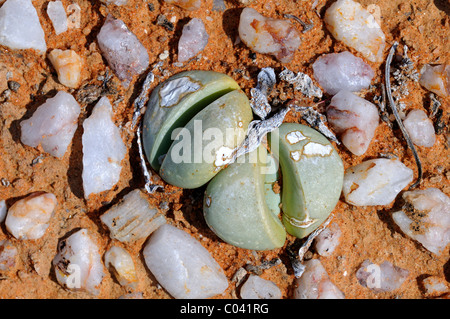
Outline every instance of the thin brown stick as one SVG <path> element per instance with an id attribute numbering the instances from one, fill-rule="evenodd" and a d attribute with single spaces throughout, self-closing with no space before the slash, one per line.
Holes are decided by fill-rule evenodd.
<path id="1" fill-rule="evenodd" d="M 411 185 L 410 189 L 417 187 L 420 183 L 422 179 L 422 166 L 418 154 L 412 141 L 411 140 L 409 135 L 404 126 L 398 113 L 397 108 L 393 99 L 391 91 L 390 76 L 390 67 L 392 60 L 393 56 L 398 45 L 398 42 L 394 42 L 391 48 L 386 61 L 385 70 L 386 95 L 388 99 L 388 103 L 395 117 L 397 123 L 400 128 L 409 148 L 410 148 L 413 154 L 418 170 L 418 176 L 416 182 L 412 185 Z"/>

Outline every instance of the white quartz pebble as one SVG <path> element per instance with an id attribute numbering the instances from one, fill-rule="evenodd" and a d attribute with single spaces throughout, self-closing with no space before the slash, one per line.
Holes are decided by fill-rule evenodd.
<path id="1" fill-rule="evenodd" d="M 281 299 L 282 295 L 281 291 L 276 284 L 271 281 L 267 280 L 255 275 L 250 275 L 249 277 L 242 286 L 240 290 L 240 295 L 242 299 Z"/>
<path id="2" fill-rule="evenodd" d="M 113 246 L 106 252 L 104 258 L 105 262 L 105 266 L 111 270 L 115 274 L 116 278 L 121 285 L 133 290 L 136 288 L 138 282 L 137 275 L 135 267 L 133 260 L 131 256 L 124 248 L 117 246 Z"/>
<path id="3" fill-rule="evenodd" d="M 68 27 L 67 16 L 63 5 L 61 1 L 50 1 L 47 6 L 47 13 L 52 23 L 55 30 L 56 35 L 58 35 L 66 31 L 67 31 Z"/>
<path id="4" fill-rule="evenodd" d="M 326 92 L 332 95 L 336 95 L 339 91 L 344 90 L 352 92 L 356 92 L 369 87 L 374 76 L 374 72 L 371 67 L 360 58 L 347 51 L 336 53 L 325 54 L 319 57 L 313 64 L 314 77 Z"/>
<path id="5" fill-rule="evenodd" d="M 6 0 L 0 9 L 0 45 L 4 45 L 12 49 L 34 49 L 43 54 L 47 49 L 44 32 L 40 23 L 37 12 L 31 0 Z"/>
<path id="6" fill-rule="evenodd" d="M 339 244 L 340 238 L 342 234 L 340 227 L 336 223 L 332 223 L 329 227 L 326 228 L 316 236 L 315 241 L 315 248 L 318 254 L 324 257 L 330 256 L 334 251 Z"/>
<path id="7" fill-rule="evenodd" d="M 381 28 L 375 19 L 373 15 L 363 8 L 359 3 L 352 0 L 337 0 L 325 12 L 324 20 L 328 29 L 335 39 L 356 50 L 362 54 L 366 59 L 372 62 L 383 62 L 383 53 L 385 46 L 385 36 Z"/>
<path id="8" fill-rule="evenodd" d="M 409 184 L 413 179 L 413 171 L 398 160 L 394 159 L 379 158 L 365 161 L 357 165 L 351 167 L 347 169 L 344 175 L 343 192 L 346 202 L 352 205 L 359 206 L 388 205 L 395 199 L 399 192 Z"/>
<path id="9" fill-rule="evenodd" d="M 101 0 L 102 2 L 108 4 L 106 5 L 113 4 L 117 6 L 119 6 L 126 5 L 128 1 L 126 0 Z"/>
<path id="10" fill-rule="evenodd" d="M 294 299 L 345 299 L 344 295 L 335 284 L 332 283 L 324 267 L 318 259 L 312 259 L 304 262 L 305 270 L 301 276 L 295 280 L 296 286 L 294 293 Z"/>
<path id="11" fill-rule="evenodd" d="M 105 274 L 101 261 L 101 257 L 97 245 L 89 235 L 87 229 L 81 229 L 59 242 L 58 251 L 52 263 L 54 267 L 57 280 L 63 287 L 75 290 L 84 290 L 94 295 L 98 295 L 99 291 L 99 287 Z"/>
<path id="12" fill-rule="evenodd" d="M 295 52 L 299 47 L 301 42 L 299 33 L 294 26 L 289 20 L 275 19 L 265 17 L 252 8 L 246 6 L 243 10 L 240 16 L 240 20 L 238 30 L 240 39 L 251 49 L 257 53 L 274 55 L 281 63 L 288 63 L 293 59 Z"/>
<path id="13" fill-rule="evenodd" d="M 0 272 L 8 272 L 14 270 L 17 263 L 18 252 L 16 247 L 8 240 L 1 240 L 0 243 Z"/>
<path id="14" fill-rule="evenodd" d="M 366 152 L 378 126 L 379 122 L 379 116 L 377 107 L 370 102 L 348 91 L 341 91 L 331 99 L 330 105 L 327 108 L 327 119 L 334 130 L 340 137 L 343 144 L 354 154 L 358 156 L 362 155 Z"/>
<path id="15" fill-rule="evenodd" d="M 436 276 L 430 276 L 422 280 L 423 287 L 427 296 L 428 297 L 435 296 L 439 296 L 445 293 L 446 293 L 450 292 L 450 287 L 449 285 L 444 278 Z"/>
<path id="16" fill-rule="evenodd" d="M 165 217 L 159 212 L 157 208 L 150 204 L 145 195 L 141 190 L 135 189 L 123 197 L 122 201 L 110 208 L 107 212 L 100 216 L 101 221 L 110 229 L 110 237 L 119 241 L 129 243 L 144 238 L 146 238 L 155 230 L 163 224 L 166 223 Z"/>
<path id="17" fill-rule="evenodd" d="M 183 26 L 182 34 L 179 41 L 178 46 L 178 61 L 183 62 L 187 61 L 193 57 L 195 57 L 198 53 L 204 49 L 208 42 L 209 36 L 205 30 L 205 26 L 202 20 L 197 18 L 192 18 L 187 24 Z"/>
<path id="18" fill-rule="evenodd" d="M 149 64 L 149 56 L 146 49 L 139 40 L 127 27 L 122 20 L 116 19 L 110 15 L 108 15 L 105 22 L 97 36 L 99 47 L 108 64 L 117 76 L 122 82 L 125 87 L 127 87 L 134 76 L 143 73 L 147 68 Z"/>
<path id="19" fill-rule="evenodd" d="M 188 11 L 194 11 L 200 9 L 202 2 L 201 0 L 164 0 L 165 3 L 172 4 L 184 9 Z"/>
<path id="20" fill-rule="evenodd" d="M 419 79 L 419 83 L 424 87 L 430 91 L 442 97 L 446 97 L 450 95 L 450 65 L 441 64 L 433 66 L 428 64 L 424 65 L 420 72 L 421 74 Z"/>
<path id="21" fill-rule="evenodd" d="M 71 50 L 66 50 L 54 49 L 49 53 L 48 57 L 53 66 L 57 72 L 59 82 L 64 85 L 70 88 L 78 88 L 81 79 L 82 59 L 75 51 Z"/>
<path id="22" fill-rule="evenodd" d="M 157 280 L 175 299 L 200 299 L 209 298 L 222 293 L 228 288 L 228 282 L 221 268 L 206 249 L 199 242 L 184 231 L 168 224 L 165 224 L 158 228 L 151 236 L 143 251 L 146 265 Z"/>
<path id="23" fill-rule="evenodd" d="M 16 202 L 9 208 L 5 222 L 6 229 L 17 239 L 38 239 L 42 237 L 49 226 L 49 222 L 54 213 L 57 204 L 57 200 L 55 195 L 51 193 L 36 192 Z"/>
<path id="24" fill-rule="evenodd" d="M 429 119 L 424 111 L 416 109 L 409 112 L 405 119 L 403 123 L 412 141 L 415 145 L 427 147 L 432 147 L 434 144 L 436 139 L 434 127 L 433 122 Z"/>
<path id="25" fill-rule="evenodd" d="M 33 147 L 37 147 L 40 143 L 44 151 L 55 157 L 63 157 L 70 143 L 77 128 L 77 124 L 80 111 L 80 107 L 78 103 L 72 95 L 63 91 L 60 91 L 52 98 L 47 99 L 45 103 L 38 107 L 30 119 L 25 120 L 20 123 L 21 129 L 21 140 L 23 144 Z"/>
<path id="26" fill-rule="evenodd" d="M 419 242 L 428 250 L 436 254 L 441 254 L 444 249 L 450 242 L 450 198 L 437 188 L 429 188 L 424 190 L 418 190 L 408 191 L 403 194 L 403 198 L 406 204 L 401 211 L 395 212 L 392 216 L 394 221 L 406 235 Z"/>
<path id="27" fill-rule="evenodd" d="M 1 223 L 5 220 L 7 212 L 7 208 L 5 200 L 1 200 L 0 203 L 0 223 Z"/>
<path id="28" fill-rule="evenodd" d="M 84 121 L 83 125 L 84 131 L 82 136 L 83 154 L 83 170 L 82 174 L 84 193 L 86 199 L 92 193 L 99 193 L 103 191 L 111 189 L 119 180 L 122 167 L 120 162 L 124 159 L 126 152 L 126 147 L 121 137 L 120 130 L 114 123 L 112 119 L 113 114 L 112 107 L 107 97 L 102 97 L 95 106 L 90 116 Z"/>
<path id="29" fill-rule="evenodd" d="M 369 260 L 365 260 L 361 265 L 361 267 L 357 270 L 356 275 L 357 279 L 361 285 L 370 289 L 377 293 L 382 292 L 389 292 L 399 288 L 403 283 L 409 275 L 409 271 L 393 265 L 389 262 L 385 261 L 380 265 L 374 264 Z"/>

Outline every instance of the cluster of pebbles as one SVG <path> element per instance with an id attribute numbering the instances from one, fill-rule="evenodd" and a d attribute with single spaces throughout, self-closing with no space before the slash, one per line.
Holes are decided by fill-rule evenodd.
<path id="1" fill-rule="evenodd" d="M 347 51 L 320 55 L 311 65 L 313 79 L 331 99 L 324 110 L 330 128 L 352 156 L 363 156 L 374 141 L 375 132 L 380 124 L 380 111 L 378 106 L 365 98 L 363 91 L 370 90 L 376 71 L 372 66 L 383 61 L 387 44 L 386 37 L 374 16 L 354 0 L 337 0 L 326 10 L 323 21 L 335 40 L 348 47 Z M 227 278 L 212 254 L 188 233 L 172 225 L 160 210 L 150 204 L 144 191 L 136 189 L 127 193 L 122 200 L 101 215 L 100 220 L 108 229 L 112 240 L 127 244 L 148 238 L 141 251 L 146 265 L 159 284 L 174 298 L 208 298 L 220 295 L 228 289 L 231 278 Z M 404 191 L 414 178 L 414 171 L 399 159 L 380 156 L 349 167 L 345 171 L 342 199 L 351 206 L 379 206 L 390 205 L 401 196 L 405 205 L 392 215 L 392 219 L 404 235 L 417 242 L 433 254 L 439 255 L 445 252 L 450 242 L 450 198 L 437 188 L 418 189 Z M 107 252 L 101 252 L 92 234 L 86 229 L 82 228 L 61 239 L 52 263 L 58 283 L 69 290 L 83 290 L 98 296 L 107 268 L 128 291 L 136 292 L 138 279 L 135 266 L 129 252 L 120 245 L 112 246 Z M 114 122 L 114 109 L 108 97 L 102 97 L 95 104 L 89 116 L 82 122 L 82 178 L 85 200 L 91 195 L 110 190 L 118 183 L 128 148 L 121 136 L 121 130 Z M 80 74 L 85 63 L 75 51 L 48 48 L 38 15 L 31 0 L 5 0 L 0 9 L 0 44 L 9 50 L 35 50 L 38 54 L 45 55 L 57 73 L 58 81 L 68 89 L 80 88 Z M 20 142 L 32 148 L 40 146 L 45 153 L 59 159 L 65 155 L 77 129 L 81 107 L 73 95 L 63 89 L 41 104 L 29 118 L 20 122 L 21 135 Z M 240 40 L 254 52 L 272 56 L 281 63 L 289 63 L 302 45 L 301 34 L 290 20 L 267 17 L 250 7 L 244 7 L 237 26 Z M 124 22 L 108 13 L 95 39 L 104 59 L 124 88 L 128 88 L 135 78 L 149 69 L 151 59 L 146 49 Z M 8 208 L 0 193 L 0 216 L 9 234 L 18 240 L 35 240 L 44 237 L 56 209 L 64 199 L 47 192 L 36 192 L 17 200 Z M 345 298 L 341 290 L 333 283 L 319 259 L 305 261 L 303 274 L 296 279 L 293 297 L 302 299 Z M 376 292 L 385 292 L 397 290 L 409 276 L 409 272 L 386 261 L 379 265 L 366 260 L 354 274 L 361 285 Z M 184 25 L 178 44 L 177 63 L 184 63 L 197 56 L 208 44 L 209 36 L 201 19 L 193 18 Z M 410 110 L 404 119 L 404 125 L 413 143 L 419 147 L 431 148 L 436 141 L 434 124 L 423 110 Z M 450 94 L 450 65 L 424 65 L 419 81 L 423 87 L 445 100 Z M 251 274 L 240 288 L 240 298 L 282 298 L 282 293 L 275 283 Z M 326 259 L 339 245 L 342 232 L 338 224 L 332 223 L 313 240 L 316 252 Z M 48 1 L 47 12 L 56 34 L 64 34 L 72 24 L 61 1 Z M 18 251 L 11 240 L 2 240 L 0 244 L 0 271 L 5 272 L 14 269 L 18 256 Z M 449 293 L 448 284 L 439 278 L 431 277 L 423 284 L 430 295 Z M 202 1 L 165 0 L 165 5 L 175 5 L 192 12 L 201 8 Z M 127 6 L 127 0 L 102 0 L 107 6 Z M 226 3 L 215 1 L 214 6 L 222 11 Z"/>

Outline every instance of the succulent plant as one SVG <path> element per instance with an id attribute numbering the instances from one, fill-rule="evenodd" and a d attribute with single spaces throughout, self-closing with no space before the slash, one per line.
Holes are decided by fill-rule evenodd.
<path id="1" fill-rule="evenodd" d="M 205 183 L 209 180 L 202 177 L 203 171 L 210 171 L 213 164 L 202 161 L 186 161 L 183 165 L 183 171 L 181 175 L 174 172 L 180 172 L 179 163 L 175 163 L 177 159 L 167 156 L 178 129 L 187 127 L 193 129 L 194 120 L 200 120 L 205 127 L 212 127 L 208 122 L 212 120 L 222 128 L 232 127 L 245 131 L 252 116 L 251 109 L 247 97 L 241 92 L 238 84 L 231 78 L 223 74 L 211 71 L 188 71 L 176 74 L 155 88 L 150 97 L 147 110 L 144 116 L 143 129 L 143 145 L 148 160 L 153 169 L 158 172 L 163 167 L 162 179 L 168 178 L 171 184 L 184 188 L 199 187 L 202 183 L 195 181 L 197 177 Z M 230 116 L 234 119 L 233 123 L 217 123 L 218 119 L 225 115 Z M 235 139 L 234 143 L 224 146 L 233 148 L 244 139 L 245 134 L 236 134 L 243 136 Z M 191 176 L 187 180 L 186 169 L 198 177 Z M 194 147 L 196 141 L 192 141 L 191 146 Z M 208 166 L 200 169 L 202 165 Z"/>
<path id="2" fill-rule="evenodd" d="M 203 209 L 205 219 L 209 227 L 225 242 L 243 248 L 257 250 L 268 250 L 282 247 L 286 240 L 286 232 L 300 238 L 307 236 L 327 218 L 336 205 L 342 189 L 344 171 L 342 160 L 327 138 L 312 128 L 297 123 L 285 123 L 268 136 L 270 154 L 265 146 L 260 145 L 256 150 L 238 158 L 233 158 L 234 151 L 243 141 L 252 117 L 252 112 L 248 99 L 234 80 L 225 75 L 209 71 L 188 71 L 176 75 L 158 86 L 152 93 L 144 120 L 143 140 L 145 152 L 151 165 L 167 183 L 184 188 L 196 188 L 209 183 L 205 192 Z M 273 189 L 279 178 L 278 161 L 281 165 L 282 183 L 281 195 Z M 217 138 L 207 133 L 220 134 L 219 142 L 210 144 L 205 142 Z M 284 213 L 280 219 L 280 204 Z"/>
<path id="3" fill-rule="evenodd" d="M 284 123 L 275 131 L 270 134 L 268 138 L 270 142 L 272 152 L 279 158 L 283 180 L 282 191 L 282 197 L 283 223 L 288 233 L 299 238 L 305 237 L 318 227 L 329 215 L 336 205 L 339 199 L 342 190 L 344 171 L 343 163 L 337 152 L 328 140 L 317 131 L 309 127 L 295 123 Z"/>
<path id="4" fill-rule="evenodd" d="M 244 140 L 248 125 L 252 118 L 252 113 L 247 96 L 241 90 L 234 90 L 220 97 L 197 114 L 184 126 L 185 130 L 181 132 L 174 138 L 180 142 L 173 142 L 162 163 L 160 170 L 160 176 L 170 184 L 185 188 L 196 188 L 205 184 L 221 170 L 230 161 L 234 149 Z M 201 128 L 202 137 L 197 133 Z M 180 155 L 181 150 L 184 154 Z"/>
<path id="5" fill-rule="evenodd" d="M 205 192 L 204 203 L 204 216 L 209 227 L 223 240 L 233 245 L 244 248 L 256 250 L 267 250 L 282 247 L 286 239 L 286 232 L 278 216 L 279 211 L 280 195 L 273 192 L 272 184 L 276 181 L 277 164 L 264 147 L 260 146 L 257 150 L 245 155 L 243 159 L 232 164 L 222 171 L 209 183 Z"/>

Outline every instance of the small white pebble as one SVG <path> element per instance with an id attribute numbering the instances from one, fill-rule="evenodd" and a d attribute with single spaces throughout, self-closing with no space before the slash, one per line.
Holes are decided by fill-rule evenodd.
<path id="1" fill-rule="evenodd" d="M 360 58 L 359 58 L 347 51 L 343 51 L 345 52 L 325 54 L 319 57 L 313 64 L 314 77 L 326 92 L 332 95 L 336 95 L 339 91 L 344 90 L 352 92 L 356 92 L 369 87 L 374 76 L 374 72 L 371 67 Z"/>
<path id="2" fill-rule="evenodd" d="M 44 32 L 40 23 L 37 12 L 31 0 L 6 0 L 0 9 L 0 44 L 8 47 L 12 49 L 35 49 L 41 53 L 45 53 L 47 49 Z"/>
<path id="3" fill-rule="evenodd" d="M 242 286 L 240 290 L 240 295 L 242 299 L 281 299 L 282 295 L 281 291 L 276 284 L 271 281 L 262 278 L 254 275 L 250 275 L 246 282 Z"/>
<path id="4" fill-rule="evenodd" d="M 20 123 L 21 129 L 21 140 L 23 144 L 33 147 L 37 147 L 41 143 L 43 150 L 53 156 L 60 158 L 64 156 L 69 145 L 78 126 L 78 118 L 81 111 L 79 104 L 72 95 L 63 91 L 60 91 L 52 98 L 47 99 L 45 103 L 39 106 L 31 118 L 25 120 Z"/>
<path id="5" fill-rule="evenodd" d="M 138 281 L 135 266 L 133 260 L 131 256 L 124 248 L 117 246 L 113 246 L 106 252 L 104 258 L 106 267 L 111 269 L 111 271 L 115 274 L 117 279 L 121 285 L 126 287 L 129 289 L 134 290 L 137 286 Z"/>
<path id="6" fill-rule="evenodd" d="M 428 65 L 424 65 L 420 72 L 421 74 L 419 81 L 421 85 L 430 91 L 442 97 L 446 97 L 450 95 L 450 65 L 443 64 L 434 66 L 426 64 Z"/>
<path id="7" fill-rule="evenodd" d="M 379 122 L 379 116 L 377 107 L 368 101 L 348 91 L 341 91 L 331 99 L 330 105 L 327 108 L 327 119 L 330 124 L 337 134 L 339 134 L 343 144 L 349 150 L 355 155 L 359 156 L 364 154 L 367 150 L 378 126 Z"/>
<path id="8" fill-rule="evenodd" d="M 126 5 L 128 1 L 129 0 L 101 0 L 102 2 L 107 4 L 108 5 L 113 4 L 117 6 L 119 6 Z"/>
<path id="9" fill-rule="evenodd" d="M 98 295 L 100 291 L 99 287 L 105 274 L 103 268 L 100 255 L 96 244 L 91 238 L 86 229 L 81 229 L 60 242 L 58 246 L 58 252 L 52 263 L 54 267 L 57 280 L 63 287 L 75 290 L 84 290 L 94 295 Z"/>
<path id="10" fill-rule="evenodd" d="M 54 49 L 49 53 L 48 57 L 53 66 L 57 72 L 59 82 L 64 85 L 70 88 L 78 88 L 81 79 L 82 61 L 81 57 L 73 50 L 64 50 Z"/>
<path id="11" fill-rule="evenodd" d="M 0 272 L 8 272 L 14 270 L 17 263 L 18 252 L 17 249 L 10 241 L 6 240 L 2 240 L 1 242 L 0 240 Z"/>
<path id="12" fill-rule="evenodd" d="M 334 38 L 353 48 L 358 51 L 367 59 L 372 62 L 383 62 L 385 44 L 385 36 L 381 28 L 375 19 L 373 15 L 363 8 L 359 3 L 352 0 L 337 0 L 325 12 L 324 20 L 328 29 Z"/>
<path id="13" fill-rule="evenodd" d="M 450 292 L 450 288 L 447 282 L 444 278 L 437 276 L 430 276 L 424 279 L 423 279 L 422 283 L 425 290 L 425 294 L 429 297 L 434 296 L 438 296 L 448 292 Z"/>
<path id="14" fill-rule="evenodd" d="M 361 285 L 370 289 L 377 293 L 382 292 L 387 292 L 395 290 L 399 288 L 403 283 L 409 275 L 409 271 L 393 265 L 389 262 L 385 261 L 380 265 L 374 264 L 369 260 L 365 260 L 357 271 L 355 276 Z"/>
<path id="15" fill-rule="evenodd" d="M 143 255 L 147 266 L 160 284 L 176 299 L 200 299 L 209 298 L 222 293 L 228 288 L 228 281 L 221 268 L 208 251 L 199 242 L 184 231 L 170 225 L 166 224 L 160 227 L 152 234 L 143 251 Z"/>
<path id="16" fill-rule="evenodd" d="M 99 47 L 103 55 L 116 75 L 122 82 L 123 86 L 127 88 L 133 77 L 142 73 L 146 70 L 149 64 L 149 56 L 146 49 L 139 40 L 127 27 L 122 20 L 116 19 L 109 14 L 106 19 L 97 36 Z"/>
<path id="17" fill-rule="evenodd" d="M 357 165 L 351 167 L 346 170 L 344 175 L 343 192 L 346 202 L 352 205 L 359 206 L 388 205 L 395 199 L 399 192 L 409 184 L 413 179 L 413 171 L 398 160 L 394 159 L 379 158 L 365 161 Z"/>
<path id="18" fill-rule="evenodd" d="M 7 229 L 16 239 L 38 239 L 42 237 L 49 226 L 49 222 L 54 213 L 57 203 L 56 195 L 50 193 L 36 192 L 16 202 L 9 208 L 5 223 Z"/>
<path id="19" fill-rule="evenodd" d="M 299 47 L 301 42 L 299 33 L 289 20 L 267 18 L 259 13 L 253 8 L 247 7 L 241 12 L 238 30 L 240 39 L 251 49 L 257 53 L 274 55 L 281 63 L 288 63 L 293 59 L 295 52 Z"/>
<path id="20" fill-rule="evenodd" d="M 63 5 L 61 1 L 50 1 L 47 6 L 47 13 L 52 23 L 55 30 L 56 35 L 58 35 L 66 31 L 67 31 L 68 27 L 67 16 Z"/>
<path id="21" fill-rule="evenodd" d="M 324 257 L 330 256 L 334 252 L 335 248 L 339 245 L 339 241 L 342 233 L 340 228 L 337 223 L 332 223 L 329 227 L 325 228 L 315 239 L 315 248 L 318 254 Z"/>
<path id="22" fill-rule="evenodd" d="M 304 262 L 305 270 L 299 279 L 298 277 L 295 282 L 296 286 L 294 293 L 294 299 L 345 299 L 344 295 L 337 286 L 332 283 L 324 267 L 318 259 L 312 259 Z"/>
<path id="23" fill-rule="evenodd" d="M 91 114 L 83 123 L 83 127 L 84 131 L 82 136 L 83 154 L 83 167 L 82 178 L 85 198 L 88 198 L 91 193 L 99 193 L 111 189 L 119 180 L 122 168 L 121 163 L 125 156 L 127 150 L 121 136 L 119 128 L 114 123 L 112 118 L 113 114 L 112 107 L 107 97 L 102 97 L 95 106 Z"/>
<path id="24" fill-rule="evenodd" d="M 169 52 L 170 51 L 166 50 L 164 52 L 159 55 L 159 59 L 162 60 L 164 60 L 168 58 L 169 56 Z"/>
<path id="25" fill-rule="evenodd" d="M 188 11 L 194 11 L 200 9 L 202 2 L 201 0 L 164 0 L 165 3 L 175 5 L 179 7 Z"/>
<path id="26" fill-rule="evenodd" d="M 393 213 L 392 217 L 394 221 L 406 235 L 419 242 L 428 250 L 438 255 L 443 251 L 450 242 L 450 198 L 437 188 L 429 188 L 424 190 L 418 190 L 408 191 L 403 194 L 403 198 L 408 205 L 404 206 L 403 210 Z"/>
<path id="27" fill-rule="evenodd" d="M 416 109 L 409 112 L 405 119 L 403 123 L 413 143 L 418 146 L 431 147 L 434 145 L 436 139 L 434 127 L 433 122 L 429 119 L 424 111 Z"/>
<path id="28" fill-rule="evenodd" d="M 204 49 L 208 42 L 209 36 L 205 30 L 205 26 L 202 20 L 197 18 L 192 18 L 187 24 L 183 26 L 182 34 L 179 41 L 178 46 L 178 62 L 185 62 L 194 57 L 200 52 Z"/>

